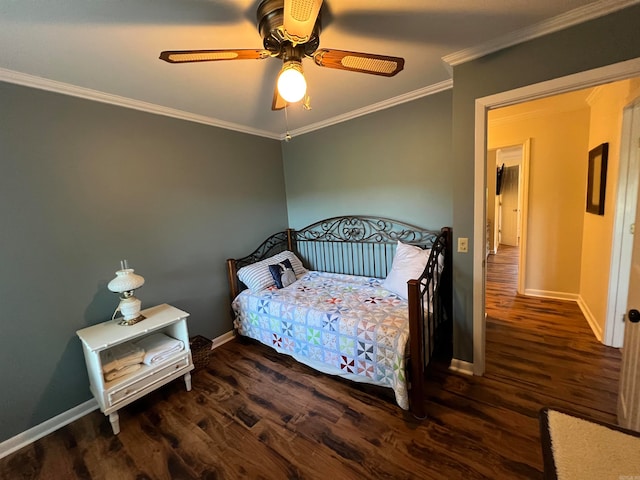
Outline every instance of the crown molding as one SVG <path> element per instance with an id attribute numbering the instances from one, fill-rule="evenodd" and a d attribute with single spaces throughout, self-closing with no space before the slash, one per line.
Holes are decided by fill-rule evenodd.
<path id="1" fill-rule="evenodd" d="M 499 50 L 561 30 L 620 10 L 640 3 L 640 0 L 601 0 L 569 11 L 565 13 L 543 21 L 539 23 L 505 35 L 485 43 L 444 56 L 442 60 L 451 67 L 476 59 Z"/>
<path id="2" fill-rule="evenodd" d="M 162 106 L 102 92 L 40 77 L 11 70 L 0 68 L 0 81 L 16 84 L 99 102 L 169 117 L 217 127 L 263 137 L 279 140 L 281 136 L 277 133 L 251 128 L 237 124 Z"/>
<path id="3" fill-rule="evenodd" d="M 590 106 L 594 106 L 593 105 L 604 92 L 604 88 L 603 84 L 598 86 L 594 87 L 586 99 L 586 103 Z"/>
<path id="4" fill-rule="evenodd" d="M 487 124 L 492 127 L 500 126 L 517 122 L 567 113 L 589 108 L 589 105 L 586 99 L 583 106 L 574 104 L 531 109 L 511 115 L 500 115 L 493 118 L 490 111 Z"/>
<path id="5" fill-rule="evenodd" d="M 453 80 L 449 79 L 444 81 L 391 98 L 335 117 L 290 131 L 289 134 L 293 137 L 308 133 L 362 116 L 399 105 L 405 103 L 430 95 L 445 91 L 453 88 Z M 286 133 L 280 136 L 280 140 L 285 140 Z"/>
<path id="6" fill-rule="evenodd" d="M 252 128 L 241 125 L 183 111 L 98 91 L 7 69 L 0 68 L 0 81 L 11 83 L 99 102 L 150 113 L 217 127 L 277 140 L 285 140 L 286 132 L 281 134 Z M 453 88 L 453 80 L 446 80 L 435 84 L 341 115 L 291 131 L 291 136 L 296 136 L 323 128 L 355 118 Z"/>
<path id="7" fill-rule="evenodd" d="M 490 112 L 487 119 L 487 125 L 490 127 L 496 127 L 504 125 L 533 119 L 549 115 L 557 112 L 547 109 L 533 109 L 523 112 L 493 118 Z"/>

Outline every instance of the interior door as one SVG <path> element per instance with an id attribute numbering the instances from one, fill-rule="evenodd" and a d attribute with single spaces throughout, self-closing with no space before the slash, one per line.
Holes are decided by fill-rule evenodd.
<path id="1" fill-rule="evenodd" d="M 624 343 L 622 349 L 622 361 L 617 409 L 618 422 L 621 426 L 640 432 L 640 235 L 634 233 L 631 267 L 627 305 L 629 310 L 625 319 Z M 640 207 L 636 210 L 635 225 L 640 225 Z M 640 148 L 640 139 L 636 139 L 636 148 Z M 638 199 L 640 202 L 640 190 Z"/>
<path id="2" fill-rule="evenodd" d="M 519 165 L 505 167 L 504 180 L 501 197 L 501 243 L 512 246 L 519 246 L 518 220 L 519 208 L 518 199 Z"/>

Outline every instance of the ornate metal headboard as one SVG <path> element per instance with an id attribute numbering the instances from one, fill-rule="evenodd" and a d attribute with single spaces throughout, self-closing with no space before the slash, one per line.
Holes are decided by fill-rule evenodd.
<path id="1" fill-rule="evenodd" d="M 237 270 L 244 266 L 264 259 L 288 249 L 294 252 L 303 262 L 308 269 L 384 278 L 390 270 L 398 241 L 428 249 L 436 242 L 445 252 L 445 268 L 451 251 L 447 246 L 451 240 L 449 227 L 438 231 L 429 230 L 405 223 L 385 218 L 366 216 L 342 216 L 319 221 L 299 230 L 289 229 L 283 232 L 278 232 L 267 239 L 250 255 L 237 259 L 228 260 L 228 272 L 232 299 L 244 288 L 237 278 Z"/>
<path id="2" fill-rule="evenodd" d="M 253 252 L 245 257 L 237 259 L 231 259 L 227 261 L 234 261 L 234 263 L 237 270 L 245 266 L 267 258 L 288 249 L 292 250 L 289 230 L 276 233 L 268 238 Z"/>
<path id="3" fill-rule="evenodd" d="M 390 219 L 365 216 L 346 216 L 327 219 L 308 226 L 300 230 L 291 230 L 291 234 L 294 250 L 308 268 L 327 272 L 369 276 L 381 278 L 386 277 L 390 269 L 398 241 L 427 248 L 431 246 L 441 232 L 427 230 Z"/>

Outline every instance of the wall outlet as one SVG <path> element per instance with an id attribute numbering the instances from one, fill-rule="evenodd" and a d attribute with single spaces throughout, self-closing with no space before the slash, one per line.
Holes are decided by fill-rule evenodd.
<path id="1" fill-rule="evenodd" d="M 458 246 L 457 251 L 461 253 L 467 253 L 468 251 L 468 238 L 465 238 L 461 237 L 459 238 L 458 239 Z"/>

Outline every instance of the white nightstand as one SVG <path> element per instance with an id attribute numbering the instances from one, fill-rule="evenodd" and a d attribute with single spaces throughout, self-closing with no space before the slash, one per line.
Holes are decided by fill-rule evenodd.
<path id="1" fill-rule="evenodd" d="M 76 331 L 82 343 L 90 384 L 90 388 L 103 413 L 108 415 L 115 435 L 119 433 L 119 417 L 117 411 L 137 399 L 180 376 L 184 377 L 187 391 L 191 390 L 191 371 L 194 367 L 190 350 L 187 323 L 188 313 L 166 304 L 162 304 L 142 311 L 146 319 L 132 326 L 118 325 L 119 318 Z M 124 342 L 139 340 L 143 337 L 160 332 L 182 341 L 185 348 L 159 364 L 145 365 L 129 375 L 106 382 L 103 374 L 100 352 L 111 348 Z"/>

